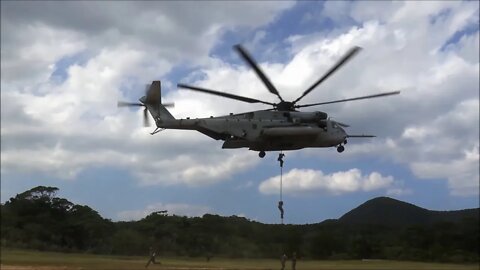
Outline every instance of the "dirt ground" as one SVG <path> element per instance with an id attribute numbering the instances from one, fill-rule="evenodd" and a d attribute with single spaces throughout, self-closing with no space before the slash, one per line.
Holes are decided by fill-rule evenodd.
<path id="1" fill-rule="evenodd" d="M 0 265 L 0 269 L 3 270 L 80 270 L 83 268 L 75 268 L 63 266 L 62 267 L 54 266 L 16 266 L 4 265 Z"/>
<path id="2" fill-rule="evenodd" d="M 54 266 L 18 266 L 4 265 L 0 265 L 0 269 L 3 270 L 82 270 L 84 269 L 80 267 Z M 226 268 L 220 268 L 216 267 L 212 268 L 208 268 L 202 267 L 198 268 L 176 267 L 162 267 L 161 270 L 227 270 Z M 229 268 L 228 270 L 234 270 L 236 269 L 231 269 Z M 154 269 L 153 266 L 152 269 Z"/>

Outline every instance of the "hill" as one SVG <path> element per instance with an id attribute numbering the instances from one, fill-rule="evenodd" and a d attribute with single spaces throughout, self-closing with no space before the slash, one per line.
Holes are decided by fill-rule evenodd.
<path id="1" fill-rule="evenodd" d="M 373 224 L 377 225 L 401 227 L 415 225 L 430 225 L 441 222 L 450 222 L 457 223 L 465 219 L 479 217 L 479 208 L 453 211 L 434 211 L 419 207 L 412 204 L 387 197 L 377 197 L 364 203 L 343 215 L 338 221 L 344 224 Z"/>

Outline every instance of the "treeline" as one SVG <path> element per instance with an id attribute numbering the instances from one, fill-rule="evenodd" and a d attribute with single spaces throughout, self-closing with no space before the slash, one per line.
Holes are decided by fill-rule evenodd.
<path id="1" fill-rule="evenodd" d="M 103 218 L 94 210 L 87 206 L 73 204 L 65 199 L 56 197 L 57 188 L 40 186 L 17 195 L 1 206 L 1 246 L 7 247 L 70 252 L 82 252 L 127 255 L 146 255 L 150 247 L 156 248 L 161 256 L 247 257 L 252 258 L 277 258 L 284 252 L 290 254 L 295 251 L 303 258 L 320 259 L 383 259 L 454 262 L 479 262 L 479 218 L 467 218 L 457 222 L 444 222 L 426 225 L 395 227 L 376 225 L 357 225 L 331 220 L 316 224 L 304 225 L 275 225 L 258 223 L 238 216 L 224 217 L 209 214 L 192 218 L 154 213 L 141 220 L 132 222 L 113 222 Z"/>

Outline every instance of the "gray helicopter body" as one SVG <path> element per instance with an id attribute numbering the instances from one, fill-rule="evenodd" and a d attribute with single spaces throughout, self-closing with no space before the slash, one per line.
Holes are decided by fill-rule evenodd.
<path id="1" fill-rule="evenodd" d="M 163 117 L 159 114 L 155 121 L 158 128 L 173 129 L 195 130 L 204 134 L 214 139 L 224 141 L 222 148 L 226 149 L 241 148 L 248 148 L 255 151 L 270 151 L 293 150 L 311 147 L 329 147 L 341 145 L 347 139 L 347 134 L 335 121 L 331 121 L 325 118 L 326 114 L 322 112 L 298 112 L 266 111 L 254 111 L 246 113 L 233 114 L 217 117 L 190 119 L 175 119 L 169 116 Z"/>

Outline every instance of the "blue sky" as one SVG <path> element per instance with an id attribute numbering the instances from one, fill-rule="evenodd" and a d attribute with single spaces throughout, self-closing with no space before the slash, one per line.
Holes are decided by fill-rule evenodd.
<path id="1" fill-rule="evenodd" d="M 284 198 L 287 223 L 311 223 L 338 217 L 367 200 L 379 196 L 389 196 L 435 210 L 449 210 L 478 207 L 479 123 L 479 52 L 478 2 L 202 2 L 201 6 L 187 2 L 87 2 L 57 3 L 50 6 L 2 1 L 2 109 L 1 202 L 5 201 L 16 194 L 40 184 L 60 187 L 60 195 L 76 203 L 86 204 L 99 211 L 102 216 L 115 220 L 139 219 L 151 212 L 166 209 L 178 215 L 201 215 L 206 212 L 224 215 L 240 215 L 266 223 L 280 222 L 277 206 L 279 169 L 276 152 L 271 152 L 263 159 L 247 149 L 221 150 L 221 142 L 189 131 L 165 131 L 154 136 L 148 134 L 153 128 L 141 128 L 141 110 L 116 109 L 116 100 L 135 100 L 143 94 L 144 85 L 153 80 L 162 79 L 164 101 L 175 101 L 174 117 L 206 117 L 266 108 L 176 89 L 176 82 L 185 82 L 273 102 L 277 101 L 231 48 L 241 42 L 252 54 L 286 99 L 297 97 L 351 47 L 360 45 L 364 50 L 344 68 L 306 97 L 304 102 L 316 102 L 402 89 L 401 96 L 311 108 L 328 112 L 333 118 L 352 125 L 347 131 L 352 134 L 371 133 L 378 135 L 376 139 L 350 140 L 342 154 L 333 149 L 306 149 L 286 153 L 284 172 Z M 78 10 L 90 10 L 89 19 L 79 15 Z M 123 19 L 128 16 L 138 18 L 127 25 Z M 195 17 L 188 13 L 194 8 Z"/>

